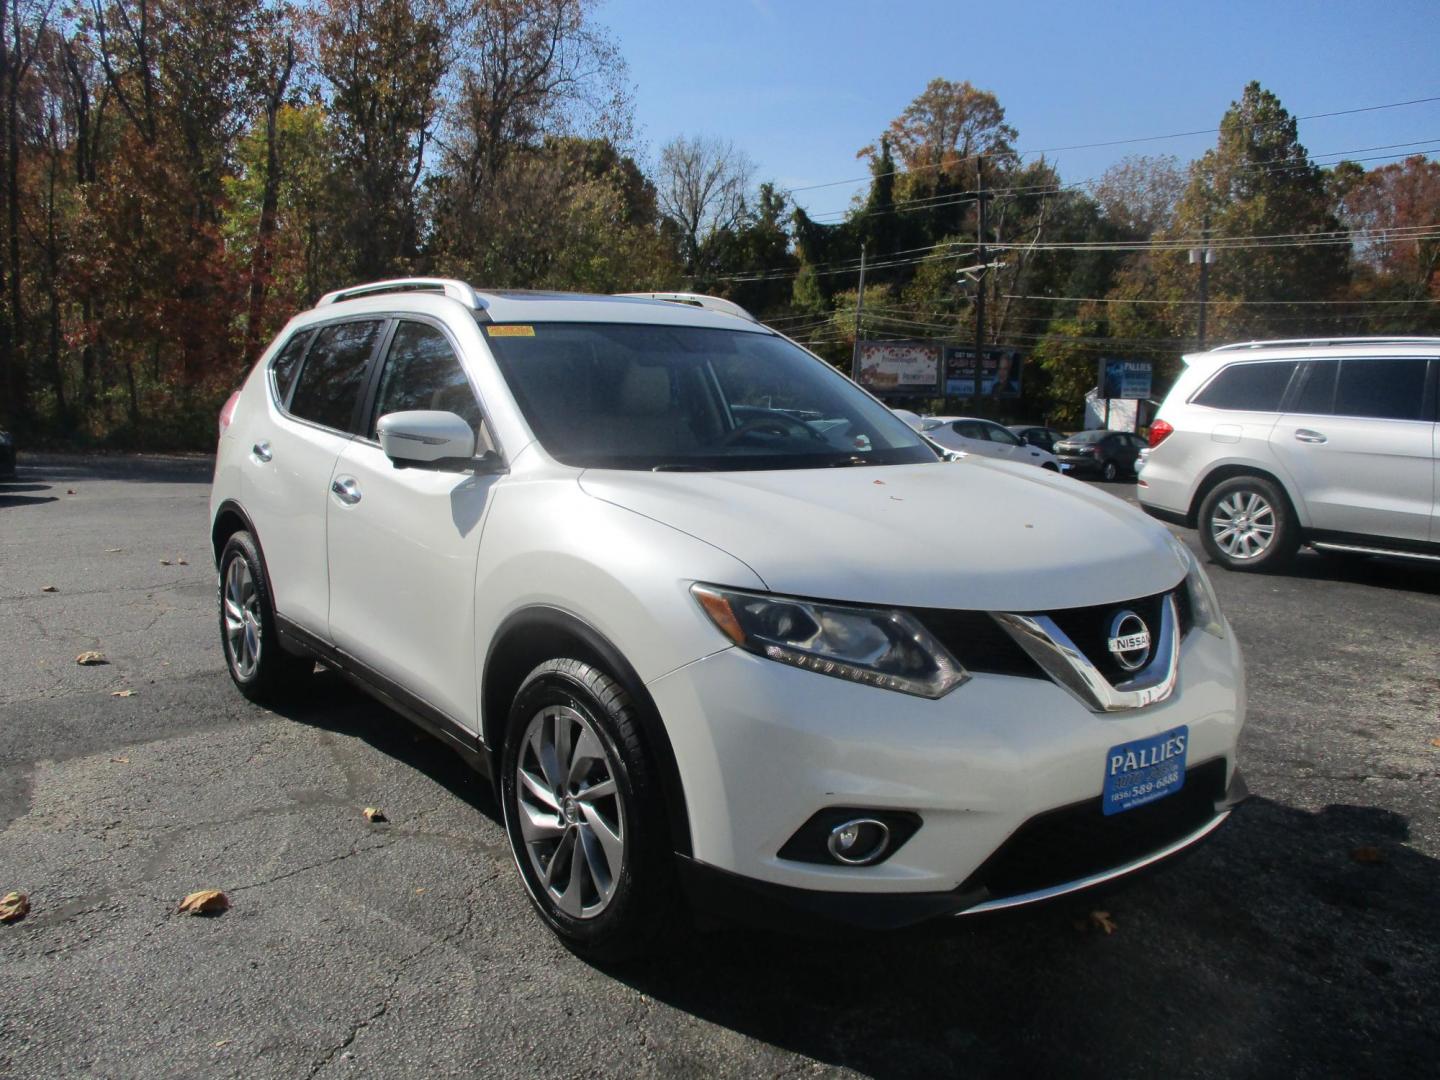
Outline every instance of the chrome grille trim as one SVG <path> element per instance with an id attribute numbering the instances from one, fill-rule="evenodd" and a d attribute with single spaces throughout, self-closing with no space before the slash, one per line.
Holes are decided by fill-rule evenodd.
<path id="1" fill-rule="evenodd" d="M 1066 690 L 1093 712 L 1108 713 L 1133 710 L 1163 701 L 1171 696 L 1177 683 L 1180 640 L 1178 630 L 1179 617 L 1173 591 L 1165 596 L 1161 605 L 1159 629 L 1152 659 L 1131 679 L 1113 685 L 1050 616 L 994 612 L 993 617 L 1058 686 Z"/>

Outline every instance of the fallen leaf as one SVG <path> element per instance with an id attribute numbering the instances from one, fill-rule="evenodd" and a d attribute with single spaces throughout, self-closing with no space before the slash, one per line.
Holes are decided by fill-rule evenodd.
<path id="1" fill-rule="evenodd" d="M 1101 930 L 1108 936 L 1114 933 L 1119 928 L 1109 912 L 1096 910 L 1089 913 L 1086 917 L 1076 920 L 1074 924 L 1076 929 L 1083 932 L 1094 930 Z"/>
<path id="2" fill-rule="evenodd" d="M 1351 859 L 1357 863 L 1369 865 L 1382 864 L 1385 860 L 1385 856 L 1378 848 L 1371 846 L 1363 846 L 1351 850 L 1350 855 Z"/>
<path id="3" fill-rule="evenodd" d="M 213 1044 L 215 1048 L 222 1048 L 230 1043 L 232 1040 L 228 1038 L 217 1041 Z"/>
<path id="4" fill-rule="evenodd" d="M 161 558 L 158 563 L 162 566 L 170 566 L 171 564 L 170 560 Z"/>
<path id="5" fill-rule="evenodd" d="M 1430 743 L 1432 747 L 1440 748 L 1440 737 L 1430 739 Z"/>
<path id="6" fill-rule="evenodd" d="M 427 891 L 427 887 L 419 887 L 415 889 L 415 895 L 422 895 Z"/>
<path id="7" fill-rule="evenodd" d="M 53 593 L 58 591 L 57 587 L 50 585 L 42 587 L 40 591 L 47 593 Z"/>
<path id="8" fill-rule="evenodd" d="M 135 696 L 136 692 L 134 689 L 127 688 L 110 692 L 112 697 L 121 698 L 127 698 Z"/>
<path id="9" fill-rule="evenodd" d="M 205 889 L 188 894 L 180 903 L 177 913 L 197 915 L 218 915 L 228 910 L 230 906 L 229 900 L 222 891 L 214 889 Z"/>
<path id="10" fill-rule="evenodd" d="M 180 566 L 187 566 L 188 563 L 185 557 L 180 557 L 176 560 L 176 564 Z"/>
<path id="11" fill-rule="evenodd" d="M 110 549 L 106 549 L 106 553 L 121 553 L 125 549 L 119 548 L 112 548 Z"/>
<path id="12" fill-rule="evenodd" d="M 103 654 L 97 651 L 85 651 L 78 655 L 76 659 L 76 663 L 83 666 L 103 665 L 108 663 Z"/>
<path id="13" fill-rule="evenodd" d="M 126 764 L 130 763 L 130 758 L 127 756 L 117 756 L 110 759 L 111 763 L 122 763 Z"/>
<path id="14" fill-rule="evenodd" d="M 387 822 L 388 818 L 379 808 L 367 807 L 363 809 L 363 815 L 367 821 L 372 823 Z"/>
<path id="15" fill-rule="evenodd" d="M 66 489 L 66 495 L 73 495 L 77 494 L 77 490 L 72 488 L 70 489 Z"/>
<path id="16" fill-rule="evenodd" d="M 12 923 L 23 919 L 30 911 L 28 896 L 20 892 L 10 892 L 0 899 L 0 923 Z"/>

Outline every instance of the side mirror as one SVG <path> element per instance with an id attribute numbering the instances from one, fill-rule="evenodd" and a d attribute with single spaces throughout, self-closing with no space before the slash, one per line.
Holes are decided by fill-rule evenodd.
<path id="1" fill-rule="evenodd" d="M 475 456 L 476 442 L 474 431 L 466 421 L 454 413 L 442 411 L 417 410 L 392 413 L 382 416 L 377 423 L 378 438 L 383 452 L 398 466 L 416 465 L 429 466 L 469 463 Z"/>

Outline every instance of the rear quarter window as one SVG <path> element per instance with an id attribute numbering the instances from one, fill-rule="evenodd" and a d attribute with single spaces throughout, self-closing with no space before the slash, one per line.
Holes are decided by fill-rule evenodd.
<path id="1" fill-rule="evenodd" d="M 1297 365 L 1294 361 L 1233 364 L 1221 370 L 1191 399 L 1192 403 L 1212 408 L 1237 411 L 1278 411 L 1284 394 Z"/>
<path id="2" fill-rule="evenodd" d="M 312 330 L 303 330 L 290 339 L 271 363 L 271 370 L 277 400 L 282 406 L 286 404 L 298 370 L 300 361 L 313 334 Z"/>
<path id="3" fill-rule="evenodd" d="M 1402 420 L 1421 420 L 1423 416 L 1426 374 L 1428 361 L 1422 358 L 1368 359 L 1341 359 L 1335 390 L 1334 413 L 1341 416 Z"/>

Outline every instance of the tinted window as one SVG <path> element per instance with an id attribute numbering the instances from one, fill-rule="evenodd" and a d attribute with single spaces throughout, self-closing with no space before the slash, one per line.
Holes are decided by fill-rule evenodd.
<path id="1" fill-rule="evenodd" d="M 1236 364 L 1224 369 L 1193 399 L 1194 403 L 1218 409 L 1257 411 L 1277 411 L 1285 389 L 1296 366 L 1294 362 Z"/>
<path id="2" fill-rule="evenodd" d="M 488 344 L 528 423 L 546 450 L 566 464 L 600 468 L 691 470 L 812 468 L 851 465 L 938 462 L 935 452 L 900 419 L 830 368 L 777 336 L 749 331 L 633 324 L 541 323 L 521 329 L 485 327 Z"/>
<path id="3" fill-rule="evenodd" d="M 283 405 L 286 401 L 301 358 L 312 335 L 312 331 L 302 331 L 293 337 L 271 363 L 277 399 Z"/>
<path id="4" fill-rule="evenodd" d="M 1103 429 L 1093 429 L 1076 433 L 1068 438 L 1067 441 L 1076 444 L 1091 444 L 1103 441 L 1108 437 L 1109 432 Z"/>
<path id="5" fill-rule="evenodd" d="M 397 328 L 389 349 L 369 430 L 370 437 L 375 437 L 377 419 L 389 413 L 414 410 L 437 410 L 451 412 L 463 417 L 477 432 L 481 425 L 481 413 L 463 369 L 442 332 L 428 324 L 402 321 Z"/>
<path id="6" fill-rule="evenodd" d="M 1021 441 L 1014 434 L 1002 427 L 985 425 L 985 430 L 991 441 L 1002 444 L 1014 446 L 1019 445 Z"/>
<path id="7" fill-rule="evenodd" d="M 984 425 L 971 421 L 957 421 L 952 424 L 952 430 L 959 436 L 980 441 L 988 441 L 990 437 L 989 433 Z"/>
<path id="8" fill-rule="evenodd" d="M 1343 359 L 1337 381 L 1334 411 L 1338 415 L 1406 420 L 1421 420 L 1427 361 L 1423 359 Z"/>
<path id="9" fill-rule="evenodd" d="M 1332 413 L 1336 379 L 1340 362 L 1334 358 L 1304 362 L 1305 379 L 1292 407 L 1291 412 L 1319 415 L 1328 415 Z"/>
<path id="10" fill-rule="evenodd" d="M 384 325 L 383 321 L 366 321 L 331 325 L 320 330 L 304 364 L 289 408 L 293 415 L 342 431 L 349 429 L 353 412 L 364 384 L 367 362 Z"/>

